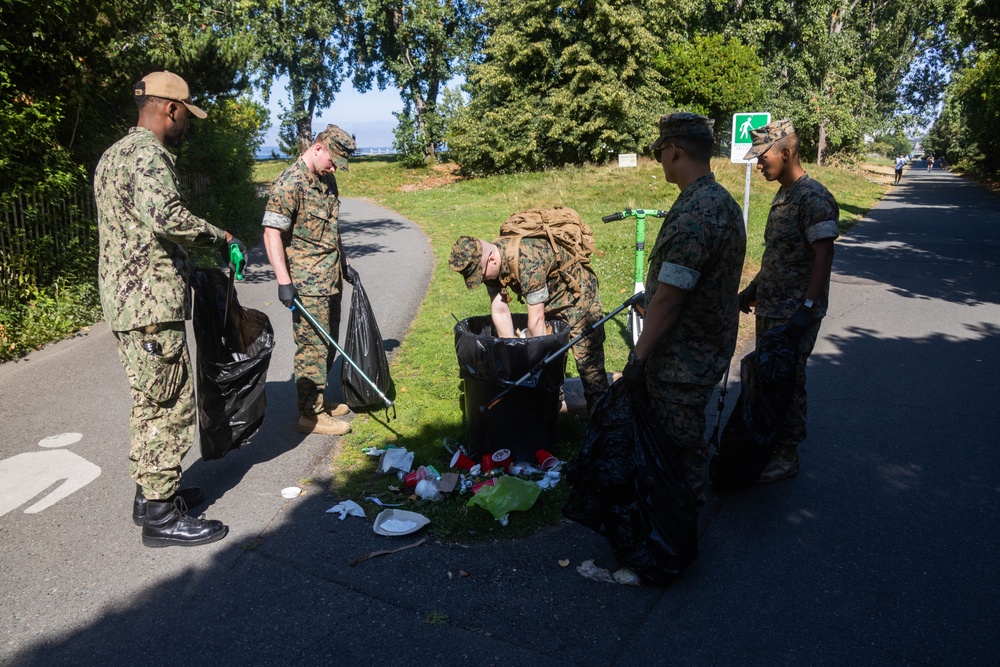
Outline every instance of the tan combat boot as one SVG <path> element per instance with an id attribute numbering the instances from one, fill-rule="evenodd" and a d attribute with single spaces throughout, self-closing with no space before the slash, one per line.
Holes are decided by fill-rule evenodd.
<path id="1" fill-rule="evenodd" d="M 349 413 L 350 409 L 348 405 L 341 403 L 336 403 L 328 402 L 324 398 L 322 410 L 330 416 L 335 417 L 343 416 Z"/>
<path id="2" fill-rule="evenodd" d="M 796 447 L 779 446 L 771 460 L 758 479 L 756 483 L 769 483 L 791 478 L 797 475 L 799 468 L 799 461 Z"/>
<path id="3" fill-rule="evenodd" d="M 350 431 L 350 423 L 336 419 L 323 412 L 316 415 L 310 415 L 304 414 L 300 415 L 297 424 L 297 432 L 305 434 L 338 435 L 342 435 Z"/>

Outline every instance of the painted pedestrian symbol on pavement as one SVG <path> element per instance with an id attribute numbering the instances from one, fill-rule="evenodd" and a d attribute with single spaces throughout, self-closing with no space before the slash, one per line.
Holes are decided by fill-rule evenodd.
<path id="1" fill-rule="evenodd" d="M 78 455 L 65 449 L 54 449 L 68 446 L 82 439 L 81 433 L 63 433 L 40 440 L 38 445 L 47 450 L 23 453 L 0 461 L 0 517 L 30 501 L 59 482 L 50 492 L 23 511 L 28 514 L 41 512 L 95 480 L 101 473 L 101 468 Z"/>

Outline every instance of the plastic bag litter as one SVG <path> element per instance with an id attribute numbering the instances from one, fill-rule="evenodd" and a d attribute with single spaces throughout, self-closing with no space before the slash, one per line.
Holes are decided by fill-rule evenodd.
<path id="1" fill-rule="evenodd" d="M 754 483 L 767 465 L 775 451 L 775 441 L 783 423 L 794 388 L 798 357 L 795 345 L 782 326 L 768 331 L 762 336 L 756 350 L 745 356 L 740 363 L 741 390 L 737 403 L 723 430 L 718 447 L 710 462 L 709 474 L 713 489 L 718 491 L 737 488 Z"/>
<path id="2" fill-rule="evenodd" d="M 357 271 L 348 266 L 346 276 L 353 288 L 350 314 L 347 329 L 344 351 L 361 369 L 364 373 L 387 397 L 392 383 L 383 342 L 372 308 Z M 344 362 L 342 372 L 342 393 L 344 402 L 355 411 L 382 405 L 383 401 L 377 392 L 354 368 L 351 364 Z"/>
<path id="3" fill-rule="evenodd" d="M 538 486 L 530 482 L 509 476 L 497 477 L 494 486 L 484 485 L 467 503 L 468 508 L 477 505 L 488 511 L 499 521 L 509 513 L 513 511 L 523 511 L 529 509 L 533 506 L 542 491 Z"/>
<path id="4" fill-rule="evenodd" d="M 698 557 L 697 515 L 693 494 L 666 446 L 643 397 L 638 396 L 623 380 L 618 380 L 599 400 L 591 417 L 585 441 L 578 458 L 567 465 L 567 479 L 571 487 L 570 497 L 563 512 L 566 517 L 590 528 L 607 539 L 617 559 L 637 574 L 645 584 L 662 585 L 669 583 Z"/>
<path id="5" fill-rule="evenodd" d="M 240 306 L 234 287 L 229 298 L 228 318 L 226 308 L 231 279 L 219 269 L 195 270 L 191 280 L 194 290 L 193 327 L 197 344 L 197 400 L 201 455 L 204 460 L 219 459 L 232 449 L 239 448 L 254 436 L 263 422 L 266 410 L 265 384 L 270 358 L 275 342 L 271 324 L 265 313 Z"/>

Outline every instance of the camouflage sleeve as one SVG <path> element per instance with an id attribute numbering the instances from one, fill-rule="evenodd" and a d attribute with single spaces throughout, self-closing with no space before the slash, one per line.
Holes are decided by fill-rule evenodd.
<path id="1" fill-rule="evenodd" d="M 548 289 L 548 277 L 553 259 L 552 252 L 548 249 L 549 243 L 546 239 L 522 239 L 520 247 L 518 276 L 522 292 L 525 296 L 525 303 L 529 305 L 535 305 L 546 302 L 550 295 Z"/>
<path id="2" fill-rule="evenodd" d="M 693 290 L 701 276 L 700 270 L 708 260 L 708 244 L 705 235 L 705 226 L 700 224 L 690 215 L 682 215 L 676 221 L 674 234 L 658 243 L 662 248 L 661 252 L 662 262 L 657 278 L 659 282 L 677 287 L 685 291 Z"/>
<path id="3" fill-rule="evenodd" d="M 262 222 L 262 226 L 275 228 L 283 232 L 291 229 L 299 201 L 298 192 L 294 182 L 289 179 L 285 171 L 272 184 L 269 192 L 269 196 Z"/>
<path id="4" fill-rule="evenodd" d="M 136 152 L 137 164 L 135 171 L 135 218 L 152 228 L 154 235 L 178 244 L 193 246 L 207 246 L 226 241 L 225 231 L 192 214 L 186 207 L 179 192 L 173 167 L 161 151 L 140 150 Z"/>
<path id="5" fill-rule="evenodd" d="M 812 244 L 818 241 L 826 239 L 836 239 L 839 235 L 838 221 L 839 217 L 839 210 L 832 196 L 824 196 L 820 193 L 812 193 L 804 198 L 800 210 L 800 220 L 803 227 L 803 233 L 808 243 Z"/>

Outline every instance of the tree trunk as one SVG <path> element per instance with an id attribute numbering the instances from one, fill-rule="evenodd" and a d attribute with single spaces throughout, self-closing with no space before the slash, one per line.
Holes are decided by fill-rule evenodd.
<path id="1" fill-rule="evenodd" d="M 825 165 L 826 161 L 828 138 L 826 127 L 828 123 L 828 120 L 824 119 L 820 122 L 819 129 L 819 135 L 817 145 L 817 162 L 820 166 Z"/>

